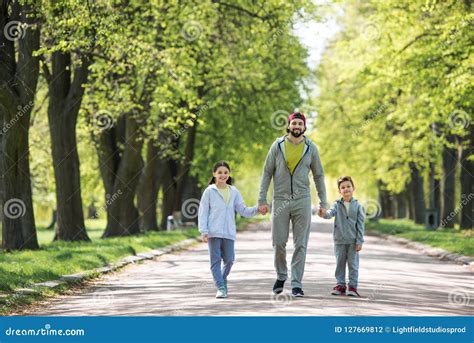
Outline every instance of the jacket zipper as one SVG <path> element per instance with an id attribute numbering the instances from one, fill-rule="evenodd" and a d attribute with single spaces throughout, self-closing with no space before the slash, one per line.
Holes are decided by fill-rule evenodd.
<path id="1" fill-rule="evenodd" d="M 227 217 L 228 207 L 229 207 L 224 198 L 222 194 L 217 190 L 218 193 L 221 198 L 224 202 L 225 206 L 225 221 L 224 228 L 227 228 Z M 229 193 L 230 191 L 229 198 L 229 203 L 230 205 L 231 196 L 232 196 L 230 187 L 229 189 Z M 216 186 L 217 188 L 217 185 Z"/>
<path id="2" fill-rule="evenodd" d="M 345 205 L 344 204 L 344 200 L 342 200 L 342 204 L 345 212 L 346 212 L 346 219 L 348 219 L 348 211 Z M 350 209 L 350 204 L 349 207 Z"/>
<path id="3" fill-rule="evenodd" d="M 357 239 L 359 231 L 357 224 L 357 218 L 356 220 L 355 226 L 356 228 L 356 232 L 355 243 L 357 243 Z M 345 206 L 344 204 L 344 200 L 342 200 L 342 205 L 344 209 L 344 210 L 346 213 L 346 218 L 348 221 L 348 211 Z M 353 201 L 351 199 L 350 203 Z M 349 209 L 350 207 L 350 206 L 349 204 Z"/>
<path id="4" fill-rule="evenodd" d="M 293 194 L 293 175 L 301 161 L 307 153 L 309 150 L 309 146 L 308 148 L 300 159 L 297 163 L 294 169 L 293 173 L 291 173 L 291 172 L 287 164 L 288 163 L 285 163 L 289 172 L 290 176 L 290 181 L 291 197 Z M 280 145 L 278 145 L 281 152 L 283 154 L 282 150 L 281 149 Z M 305 144 L 306 146 L 306 142 L 305 140 Z M 286 137 L 285 138 L 286 140 Z M 283 142 L 284 144 L 284 141 Z"/>

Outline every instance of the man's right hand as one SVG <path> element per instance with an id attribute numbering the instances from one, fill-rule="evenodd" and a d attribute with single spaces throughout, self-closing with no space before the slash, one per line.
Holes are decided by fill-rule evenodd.
<path id="1" fill-rule="evenodd" d="M 208 242 L 208 235 L 207 234 L 203 234 L 201 238 L 203 242 Z"/>
<path id="2" fill-rule="evenodd" d="M 258 212 L 263 215 L 265 215 L 268 211 L 268 205 L 264 204 L 260 205 L 258 208 Z"/>
<path id="3" fill-rule="evenodd" d="M 327 209 L 323 208 L 319 208 L 318 215 L 323 218 L 324 218 L 324 217 L 326 213 Z"/>

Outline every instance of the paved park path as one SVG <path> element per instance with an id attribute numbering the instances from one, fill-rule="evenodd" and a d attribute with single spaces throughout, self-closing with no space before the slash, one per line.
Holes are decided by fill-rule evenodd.
<path id="1" fill-rule="evenodd" d="M 359 288 L 362 298 L 336 297 L 329 294 L 335 283 L 334 275 L 335 261 L 333 254 L 331 222 L 314 217 L 308 252 L 304 282 L 305 298 L 291 299 L 288 281 L 284 293 L 276 298 L 270 294 L 275 277 L 273 266 L 269 221 L 253 225 L 246 231 L 238 234 L 236 245 L 236 261 L 229 279 L 229 297 L 225 299 L 215 299 L 215 292 L 209 268 L 207 244 L 199 243 L 188 250 L 162 256 L 157 260 L 128 266 L 118 272 L 101 277 L 76 294 L 61 296 L 32 311 L 29 315 L 78 316 L 217 316 L 303 316 L 362 315 L 407 316 L 474 315 L 474 273 L 470 267 L 440 261 L 379 237 L 368 236 L 360 257 L 360 283 Z M 292 239 L 290 234 L 287 260 L 291 259 Z"/>

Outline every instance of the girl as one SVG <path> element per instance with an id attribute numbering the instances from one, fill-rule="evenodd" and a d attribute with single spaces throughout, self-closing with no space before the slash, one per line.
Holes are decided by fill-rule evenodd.
<path id="1" fill-rule="evenodd" d="M 210 258 L 210 267 L 217 290 L 216 298 L 227 298 L 227 279 L 234 261 L 234 243 L 236 236 L 235 212 L 237 211 L 242 217 L 251 217 L 257 215 L 257 206 L 251 207 L 246 206 L 240 193 L 236 187 L 232 186 L 232 180 L 230 176 L 230 167 L 226 162 L 222 161 L 215 164 L 213 168 L 213 176 L 203 194 L 200 203 L 198 221 L 199 231 L 201 232 L 203 241 L 208 243 Z M 221 271 L 221 261 L 223 261 L 223 266 Z"/>

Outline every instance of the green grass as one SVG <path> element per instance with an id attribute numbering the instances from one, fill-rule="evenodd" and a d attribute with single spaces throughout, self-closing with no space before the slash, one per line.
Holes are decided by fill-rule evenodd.
<path id="1" fill-rule="evenodd" d="M 472 230 L 446 229 L 428 230 L 422 225 L 418 225 L 409 220 L 392 220 L 382 219 L 377 222 L 367 221 L 366 226 L 367 230 L 371 230 L 396 236 L 408 239 L 435 247 L 444 249 L 450 252 L 470 256 L 474 256 L 474 231 Z"/>
<path id="2" fill-rule="evenodd" d="M 37 232 L 41 250 L 34 250 L 16 251 L 8 253 L 0 252 L 0 292 L 8 295 L 0 300 L 0 315 L 4 315 L 24 304 L 29 304 L 35 300 L 64 291 L 69 286 L 63 286 L 53 291 L 49 290 L 41 291 L 36 294 L 25 296 L 19 296 L 11 293 L 16 289 L 30 287 L 34 283 L 58 279 L 63 275 L 87 271 L 113 263 L 127 256 L 173 244 L 185 239 L 199 236 L 198 230 L 194 228 L 184 230 L 152 232 L 134 236 L 100 239 L 106 223 L 102 220 L 87 220 L 86 225 L 88 234 L 93 242 L 53 242 L 54 232 L 38 226 Z M 248 223 L 266 219 L 261 217 L 248 219 L 240 218 L 237 221 L 239 231 L 243 230 Z M 91 273 L 91 277 L 96 275 Z"/>
<path id="3" fill-rule="evenodd" d="M 87 230 L 92 242 L 51 242 L 55 232 L 38 227 L 38 238 L 41 248 L 40 250 L 26 250 L 0 254 L 0 292 L 10 292 L 17 288 L 27 287 L 33 283 L 57 279 L 64 275 L 90 270 L 107 264 L 116 262 L 126 256 L 172 244 L 185 239 L 198 236 L 198 232 L 195 228 L 182 231 L 173 231 L 149 232 L 142 235 L 100 239 L 103 229 L 102 222 L 89 221 Z"/>

